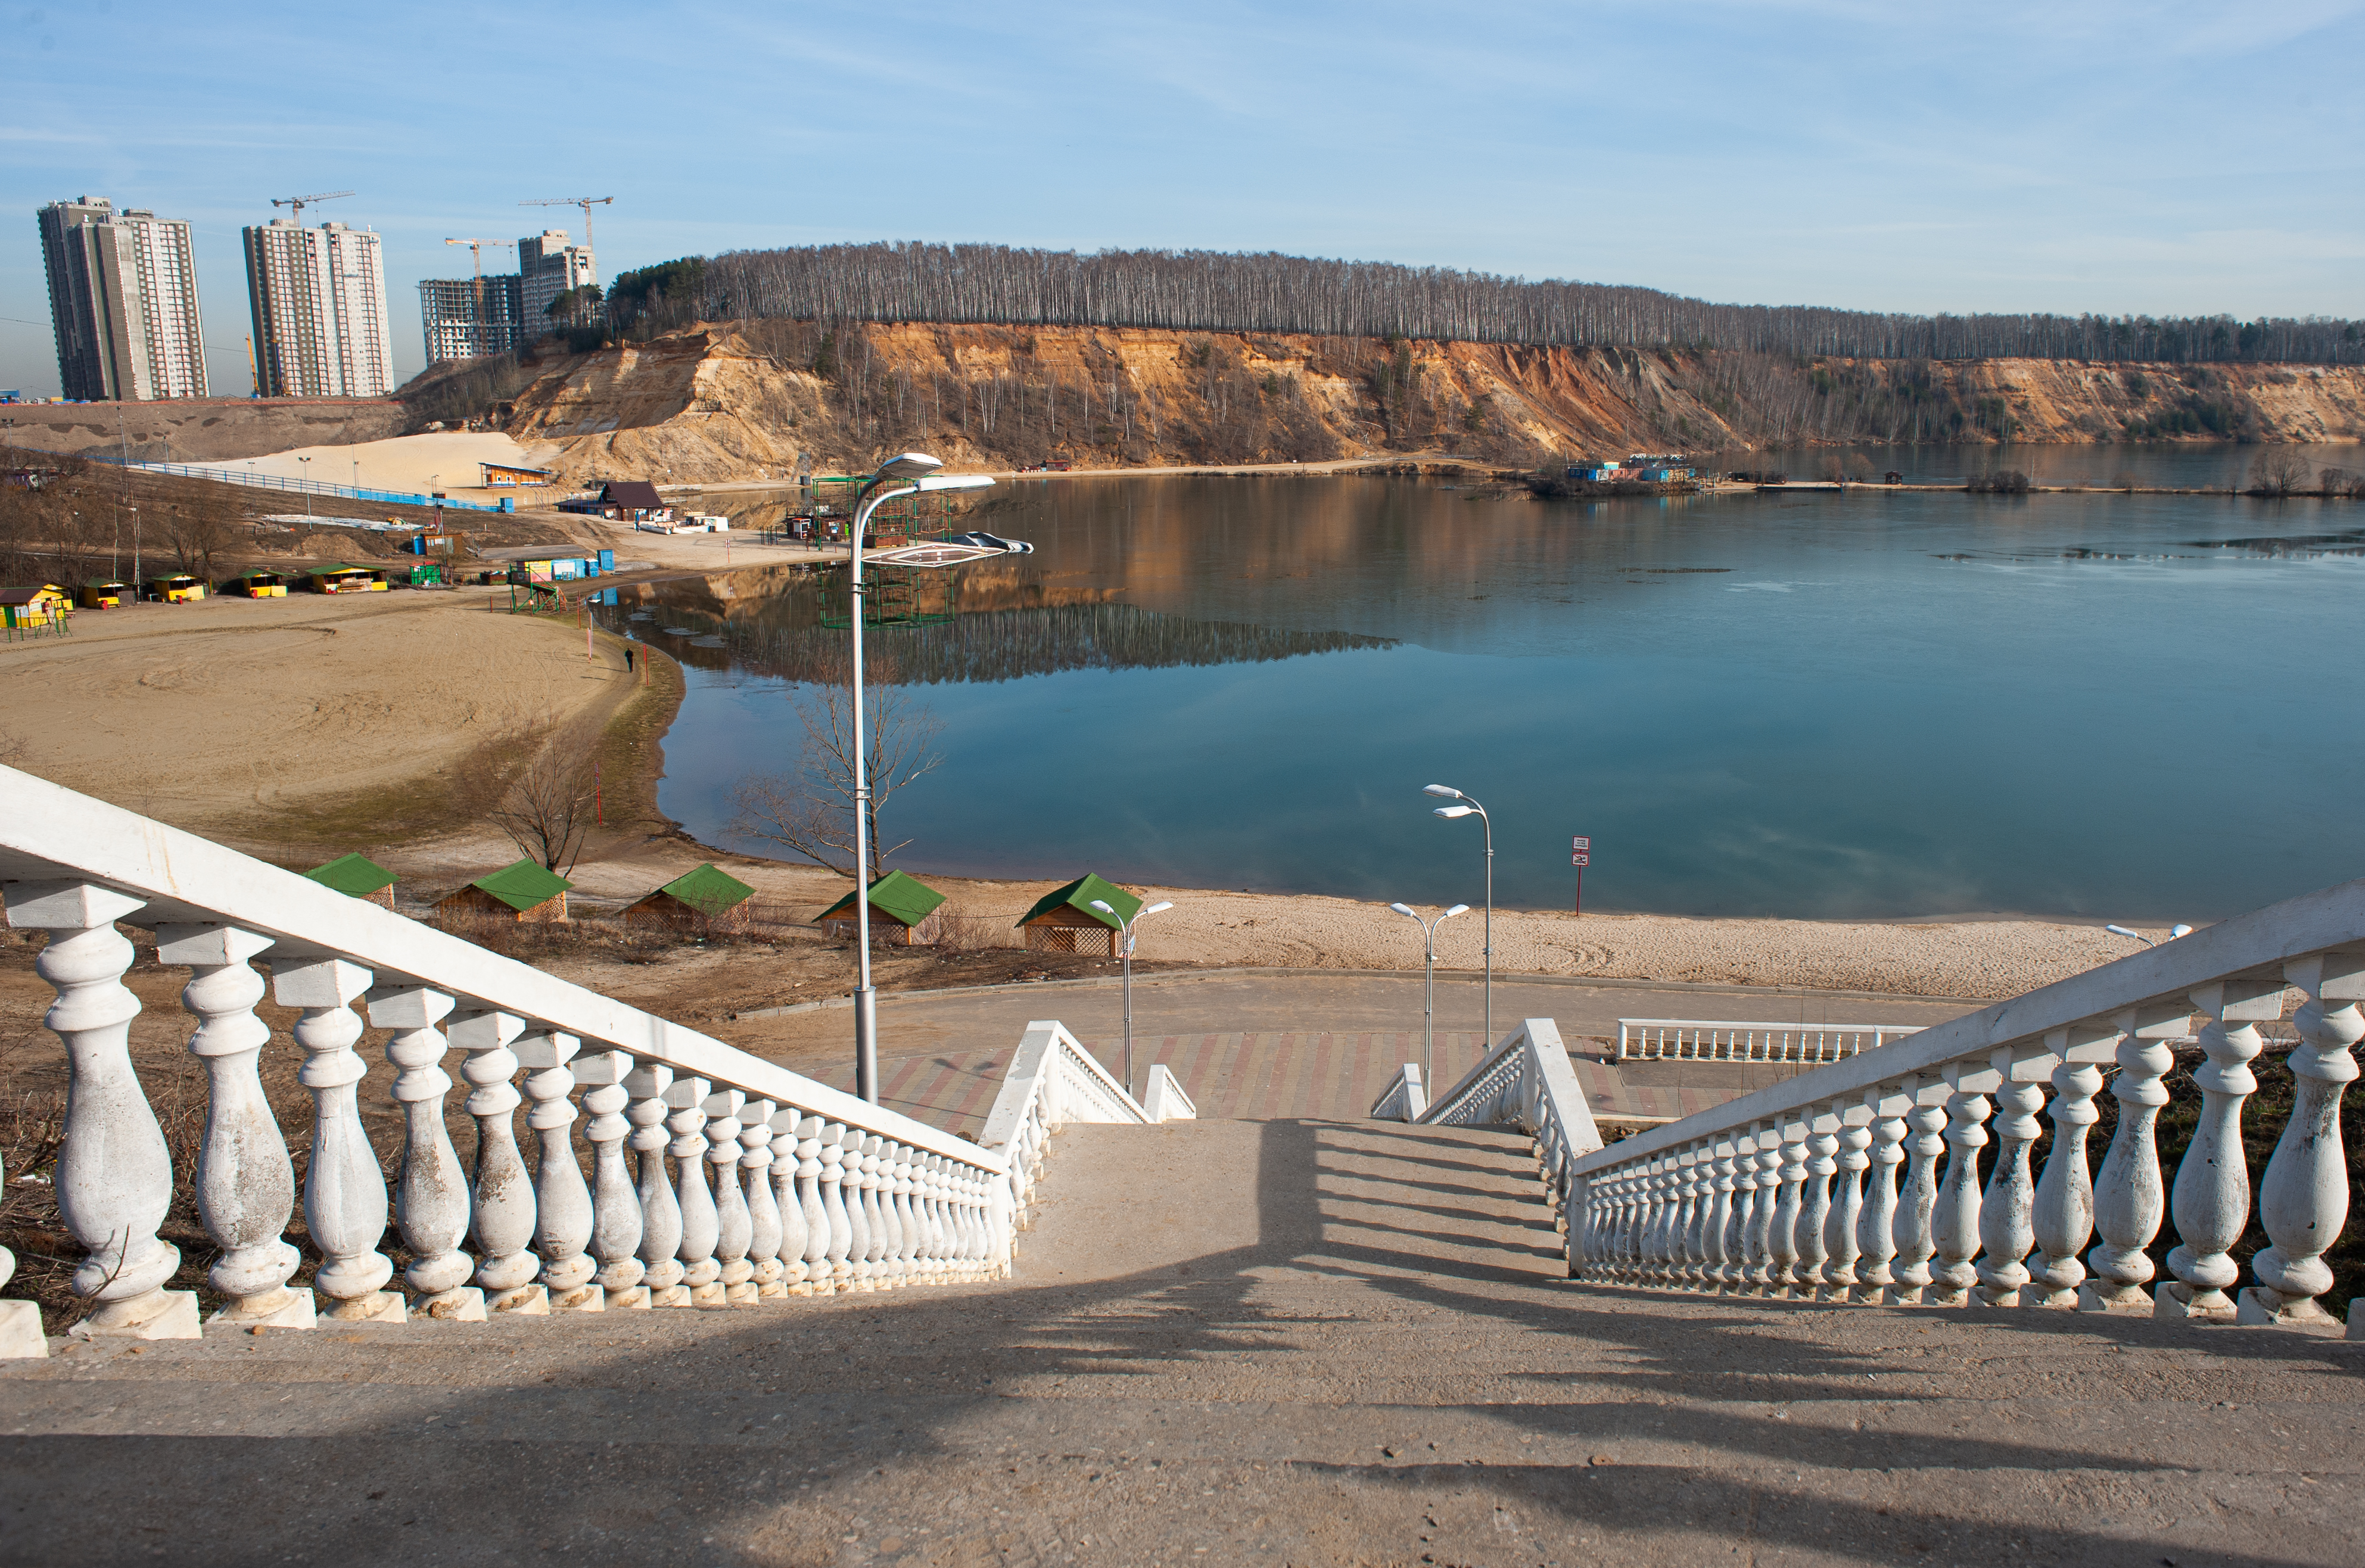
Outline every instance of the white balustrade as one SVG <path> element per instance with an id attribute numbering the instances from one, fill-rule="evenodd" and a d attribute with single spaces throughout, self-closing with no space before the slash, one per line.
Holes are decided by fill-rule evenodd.
<path id="1" fill-rule="evenodd" d="M 161 961 L 190 971 L 181 1000 L 196 1024 L 187 1047 L 206 1070 L 206 1123 L 193 1173 L 198 1215 L 219 1251 L 207 1279 L 229 1327 L 437 1321 L 657 1305 L 741 1305 L 843 1289 L 1003 1278 L 1051 1134 L 1070 1120 L 1144 1123 L 1150 1119 L 1057 1023 L 1030 1025 L 994 1109 L 1000 1133 L 982 1148 L 319 884 L 18 772 L 0 767 L 0 885 L 9 925 L 50 934 L 36 968 L 58 993 L 45 1021 L 66 1048 L 69 1092 L 54 1186 L 63 1223 L 84 1251 L 71 1286 L 87 1305 L 74 1334 L 175 1338 L 202 1333 L 195 1292 L 167 1289 L 182 1259 L 158 1234 L 174 1201 L 173 1158 L 131 1062 L 129 1030 L 140 1003 L 120 981 L 135 952 L 118 924 L 152 928 Z M 297 1193 L 288 1139 L 261 1086 L 272 1030 L 255 1013 L 266 982 L 281 1004 L 299 1010 L 290 1033 L 313 1111 L 301 1197 L 315 1270 L 286 1237 Z M 368 1028 L 381 1029 L 401 1132 L 383 1164 L 361 1113 L 367 1069 L 356 1047 Z M 37 1307 L 0 1300 L 0 1357 L 46 1354 Z M 476 1145 L 465 1171 L 443 1121 L 456 1049 Z M 397 1290 L 387 1252 L 389 1218 L 409 1259 Z M 521 1105 L 538 1149 L 530 1172 L 515 1123 Z M 1165 1114 L 1190 1115 L 1188 1098 L 1170 1085 Z M 14 1279 L 15 1259 L 0 1249 L 0 1286 Z"/>
<path id="2" fill-rule="evenodd" d="M 1872 1303 L 2119 1311 L 2337 1331 L 2320 1298 L 2334 1282 L 2325 1259 L 2347 1226 L 2348 1176 L 2337 1116 L 2365 1026 L 2365 879 L 2286 901 L 1855 1055 L 1572 1159 L 1552 1186 L 1585 1212 L 1567 1216 L 1576 1276 L 1589 1281 Z M 2268 1024 L 2288 1015 L 2298 1040 L 2288 1056 L 2295 1099 L 2254 1196 L 2242 1136 Z M 2163 1179 L 2157 1126 L 2178 1044 L 2196 1040 L 2204 1058 L 2192 1074 L 2203 1103 L 2169 1188 Z M 1491 1058 L 1462 1085 L 1436 1099 L 1424 1122 L 1518 1126 Z M 2088 1144 L 2106 1081 L 2119 1114 L 2098 1170 Z M 2271 1243 L 2253 1259 L 2247 1288 L 2232 1251 L 2254 1215 Z M 2149 1252 L 2171 1219 L 2176 1241 L 2160 1282 Z M 2047 1121 L 2054 1136 L 2040 1171 L 2033 1154 Z M 2365 1301 L 2350 1312 L 2349 1335 L 2365 1339 Z M 1992 1140 L 1994 1159 L 1983 1182 L 1979 1156 Z"/>
<path id="3" fill-rule="evenodd" d="M 1702 1060 L 1816 1064 L 1838 1061 L 1893 1043 L 1918 1032 L 1923 1025 L 1819 1025 L 1699 1020 L 1620 1018 L 1615 1060 Z"/>

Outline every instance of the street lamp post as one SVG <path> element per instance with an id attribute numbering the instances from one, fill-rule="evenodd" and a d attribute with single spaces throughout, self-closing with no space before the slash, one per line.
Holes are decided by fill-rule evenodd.
<path id="1" fill-rule="evenodd" d="M 307 517 L 308 521 L 312 515 L 311 496 L 308 487 L 308 465 L 311 460 L 309 455 L 299 455 L 297 460 L 302 466 L 299 470 L 299 480 L 305 492 L 307 504 Z"/>
<path id="2" fill-rule="evenodd" d="M 1456 789 L 1434 784 L 1424 788 L 1425 794 L 1454 800 L 1459 804 L 1433 809 L 1440 818 L 1455 819 L 1474 813 L 1480 816 L 1485 829 L 1485 927 L 1484 948 L 1485 970 L 1485 1036 L 1488 1049 L 1494 1046 L 1491 1001 L 1492 971 L 1491 913 L 1492 907 L 1492 867 L 1491 820 L 1482 804 Z"/>
<path id="3" fill-rule="evenodd" d="M 869 477 L 858 494 L 850 546 L 851 670 L 858 983 L 855 996 L 857 1093 L 867 1102 L 878 1103 L 875 995 L 871 975 L 869 913 L 870 794 L 865 742 L 862 571 L 862 540 L 869 516 L 881 501 L 917 492 L 988 487 L 993 480 L 982 476 L 939 476 L 941 461 L 926 454 L 906 453 L 887 460 Z"/>
<path id="4" fill-rule="evenodd" d="M 1089 906 L 1119 922 L 1122 936 L 1122 965 L 1124 1004 L 1124 1048 L 1123 1064 L 1126 1088 L 1128 1094 L 1135 1093 L 1130 985 L 1130 967 L 1134 947 L 1134 924 L 1141 918 L 1172 908 L 1171 901 L 1164 901 L 1142 909 L 1130 920 L 1117 914 L 1107 902 L 1095 899 Z"/>
<path id="5" fill-rule="evenodd" d="M 1425 941 L 1426 967 L 1422 1070 L 1424 1089 L 1433 1098 L 1435 1094 L 1432 1060 L 1434 998 L 1435 931 L 1444 921 L 1467 912 L 1467 904 L 1457 904 L 1445 910 L 1432 920 L 1425 922 L 1407 904 L 1396 902 L 1389 906 L 1392 911 L 1407 916 L 1422 928 Z"/>

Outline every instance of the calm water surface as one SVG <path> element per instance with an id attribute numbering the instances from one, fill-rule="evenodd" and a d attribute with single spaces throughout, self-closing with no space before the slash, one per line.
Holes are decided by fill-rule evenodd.
<path id="1" fill-rule="evenodd" d="M 1421 785 L 1451 783 L 1484 801 L 1496 820 L 1497 902 L 1533 908 L 1571 901 L 1570 835 L 1592 837 L 1588 908 L 1839 918 L 2013 912 L 2144 918 L 2215 917 L 2365 872 L 2358 785 L 2365 774 L 2365 682 L 2350 644 L 2365 558 L 2365 506 L 2210 497 L 1833 495 L 1564 504 L 1499 500 L 1436 481 L 1322 478 L 1022 481 L 992 525 L 1037 543 L 1031 559 L 965 573 L 953 623 L 880 636 L 943 725 L 941 770 L 894 797 L 884 824 L 914 873 L 1115 878 L 1435 903 L 1479 897 L 1480 826 L 1432 818 Z M 656 622 L 720 632 L 722 646 L 694 647 L 642 625 L 689 665 L 690 692 L 667 743 L 661 806 L 703 839 L 761 852 L 732 833 L 731 789 L 745 773 L 790 767 L 800 735 L 784 694 L 842 634 L 813 626 L 817 600 L 797 593 L 725 625 L 662 611 Z M 1887 465 L 1931 476 L 2016 465 L 2047 481 L 2238 482 L 2255 447 L 1900 452 Z M 1796 454 L 1788 471 L 1809 476 L 1823 454 Z"/>

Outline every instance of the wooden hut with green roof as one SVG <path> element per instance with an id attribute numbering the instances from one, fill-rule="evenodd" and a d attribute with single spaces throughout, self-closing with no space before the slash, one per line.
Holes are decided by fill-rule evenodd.
<path id="1" fill-rule="evenodd" d="M 894 870 L 872 883 L 869 893 L 873 946 L 932 946 L 942 937 L 944 895 L 900 870 Z M 852 942 L 857 935 L 856 894 L 851 891 L 815 920 L 832 936 Z"/>
<path id="2" fill-rule="evenodd" d="M 1089 874 L 1045 895 L 1017 924 L 1026 932 L 1026 942 L 1029 950 L 1115 957 L 1119 956 L 1120 920 L 1131 920 L 1141 909 L 1143 901 L 1094 875 Z M 1095 900 L 1107 902 L 1115 913 L 1114 917 L 1090 907 Z"/>
<path id="3" fill-rule="evenodd" d="M 438 916 L 514 921 L 521 924 L 562 923 L 568 919 L 566 895 L 572 883 L 529 858 L 521 858 L 502 868 L 477 879 L 434 904 Z"/>
<path id="4" fill-rule="evenodd" d="M 335 890 L 391 909 L 395 908 L 393 889 L 398 879 L 395 875 L 357 851 L 307 871 L 304 876 Z"/>
<path id="5" fill-rule="evenodd" d="M 626 924 L 693 932 L 744 930 L 748 923 L 754 889 L 707 862 L 626 906 L 622 916 Z"/>

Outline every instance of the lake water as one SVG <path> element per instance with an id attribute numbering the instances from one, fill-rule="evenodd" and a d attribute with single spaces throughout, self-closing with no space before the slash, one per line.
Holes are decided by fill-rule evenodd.
<path id="1" fill-rule="evenodd" d="M 892 798 L 883 826 L 913 873 L 1118 879 L 1438 903 L 1479 899 L 1480 825 L 1433 818 L 1422 785 L 1445 782 L 1483 800 L 1496 823 L 1497 902 L 1512 907 L 1567 906 L 1575 891 L 1570 837 L 1592 838 L 1588 909 L 1822 918 L 2021 913 L 2144 919 L 2212 919 L 2365 872 L 2365 686 L 2351 632 L 2365 576 L 2365 505 L 2215 497 L 1829 493 L 1553 504 L 1479 498 L 1469 486 L 1400 478 L 1022 480 L 991 526 L 1034 541 L 1035 555 L 964 573 L 951 623 L 876 634 L 942 724 L 943 767 Z M 745 773 L 789 768 L 801 735 L 783 694 L 842 634 L 816 627 L 817 599 L 796 593 L 725 626 L 667 612 L 723 638 L 701 649 L 641 625 L 688 664 L 691 689 L 668 740 L 661 806 L 706 841 L 762 851 L 732 833 L 731 789 Z M 2050 481 L 2236 484 L 2258 448 L 2023 448 L 1877 454 L 1881 465 L 1937 476 L 2016 466 Z M 1766 458 L 1806 478 L 1828 454 Z M 2350 448 L 2318 448 L 2317 461 L 2358 468 Z"/>

